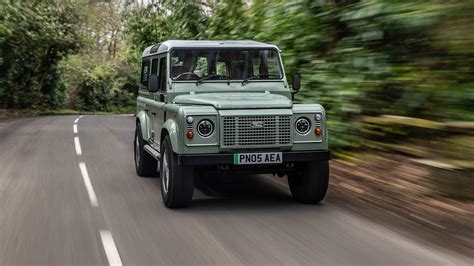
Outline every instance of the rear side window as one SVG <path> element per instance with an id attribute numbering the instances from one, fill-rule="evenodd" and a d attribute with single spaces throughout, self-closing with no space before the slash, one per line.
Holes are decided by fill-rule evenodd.
<path id="1" fill-rule="evenodd" d="M 158 59 L 156 58 L 152 60 L 151 69 L 151 75 L 157 75 L 158 63 Z"/>
<path id="2" fill-rule="evenodd" d="M 166 91 L 166 57 L 161 57 L 160 60 L 159 75 L 158 73 L 159 79 L 159 87 L 160 91 Z"/>
<path id="3" fill-rule="evenodd" d="M 148 79 L 150 68 L 150 61 L 148 60 L 144 60 L 142 61 L 141 78 L 141 84 L 146 87 L 148 86 Z"/>

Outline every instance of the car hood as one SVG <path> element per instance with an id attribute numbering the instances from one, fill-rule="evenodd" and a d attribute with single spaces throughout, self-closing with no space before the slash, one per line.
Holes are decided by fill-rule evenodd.
<path id="1" fill-rule="evenodd" d="M 292 108 L 292 100 L 285 96 L 266 92 L 264 93 L 209 93 L 189 94 L 179 95 L 174 98 L 173 102 L 180 104 L 209 105 L 213 105 L 216 109 L 249 109 L 272 108 Z"/>

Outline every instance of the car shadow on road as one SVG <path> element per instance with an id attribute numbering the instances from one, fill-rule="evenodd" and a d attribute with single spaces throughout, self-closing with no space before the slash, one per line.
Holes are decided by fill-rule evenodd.
<path id="1" fill-rule="evenodd" d="M 224 208 L 227 210 L 248 210 L 250 211 L 262 209 L 269 210 L 276 210 L 314 207 L 319 208 L 323 208 L 325 204 L 308 205 L 300 204 L 293 199 L 286 185 L 275 177 L 256 175 L 250 176 L 234 176 L 230 178 L 215 177 L 200 179 L 196 181 L 196 188 L 192 203 L 188 211 L 201 210 L 221 210 Z"/>

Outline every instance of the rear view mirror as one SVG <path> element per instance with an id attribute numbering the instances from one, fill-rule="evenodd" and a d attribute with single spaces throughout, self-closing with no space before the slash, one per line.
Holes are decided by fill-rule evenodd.
<path id="1" fill-rule="evenodd" d="M 301 83 L 300 85 L 301 81 L 301 74 L 299 73 L 295 73 L 293 74 L 292 83 L 292 89 L 296 91 L 297 91 L 300 89 Z"/>
<path id="2" fill-rule="evenodd" d="M 158 83 L 158 76 L 156 75 L 151 75 L 149 76 L 148 85 L 148 91 L 153 92 L 157 92 L 159 90 Z"/>

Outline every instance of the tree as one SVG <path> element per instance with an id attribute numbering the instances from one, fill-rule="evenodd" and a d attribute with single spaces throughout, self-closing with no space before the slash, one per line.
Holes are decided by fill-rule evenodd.
<path id="1" fill-rule="evenodd" d="M 46 1 L 1 1 L 0 6 L 0 49 L 1 54 L 0 65 L 0 106 L 11 108 L 56 108 L 62 105 L 66 99 L 65 88 L 61 83 L 57 66 L 60 60 L 81 47 L 82 38 L 78 30 L 80 19 L 77 14 L 75 5 L 68 2 Z"/>

